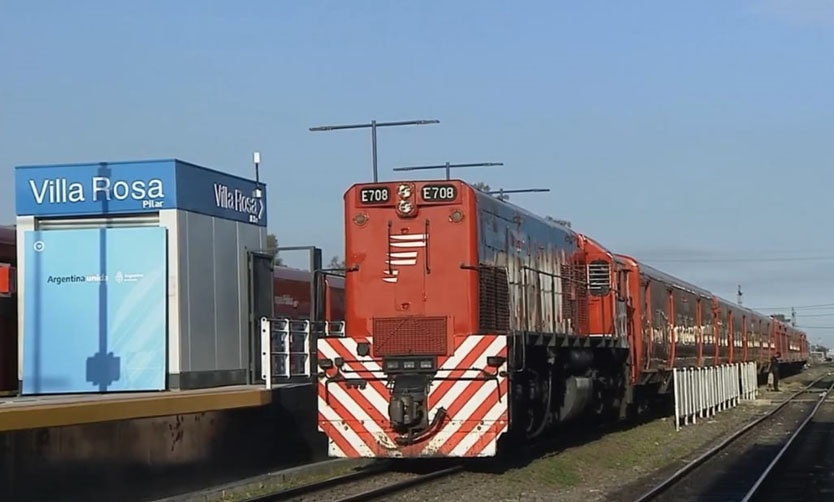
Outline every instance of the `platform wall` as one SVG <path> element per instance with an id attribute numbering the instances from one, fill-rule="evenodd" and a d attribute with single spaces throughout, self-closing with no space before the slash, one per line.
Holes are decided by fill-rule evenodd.
<path id="1" fill-rule="evenodd" d="M 311 384 L 274 390 L 272 404 L 260 407 L 85 425 L 4 432 L 0 432 L 0 500 L 40 500 L 129 502 L 167 497 L 284 467 L 325 458 L 326 441 L 315 429 L 315 394 Z"/>

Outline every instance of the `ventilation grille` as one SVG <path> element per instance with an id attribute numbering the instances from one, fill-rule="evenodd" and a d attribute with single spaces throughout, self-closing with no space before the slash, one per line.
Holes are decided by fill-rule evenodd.
<path id="1" fill-rule="evenodd" d="M 509 333 L 509 289 L 506 269 L 497 267 L 481 266 L 479 270 L 479 315 L 480 331 L 490 333 Z"/>
<path id="2" fill-rule="evenodd" d="M 609 293 L 611 285 L 610 276 L 610 268 L 608 263 L 604 261 L 593 261 L 588 266 L 588 271 L 589 291 L 592 296 L 603 296 Z"/>
<path id="3" fill-rule="evenodd" d="M 397 317 L 395 318 L 378 318 L 373 320 L 373 351 L 375 356 L 426 355 L 447 355 L 447 317 Z"/>

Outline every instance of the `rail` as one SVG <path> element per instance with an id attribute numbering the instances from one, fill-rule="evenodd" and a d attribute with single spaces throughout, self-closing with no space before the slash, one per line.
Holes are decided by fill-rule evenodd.
<path id="1" fill-rule="evenodd" d="M 797 437 L 805 430 L 807 426 L 813 419 L 828 396 L 834 388 L 834 380 L 825 392 L 821 393 L 815 406 L 805 419 L 800 424 L 759 477 L 743 499 L 742 502 L 749 502 L 753 497 L 757 495 L 765 481 L 770 477 L 775 467 L 781 460 L 792 445 Z"/>
<path id="2" fill-rule="evenodd" d="M 447 468 L 434 471 L 372 489 L 356 494 L 336 499 L 334 502 L 364 502 L 378 499 L 407 489 L 416 486 L 427 483 L 436 479 L 446 477 L 463 470 L 462 464 Z"/>
<path id="3" fill-rule="evenodd" d="M 735 432 L 720 443 L 685 465 L 635 500 L 635 502 L 647 502 L 658 498 L 672 487 L 686 478 L 693 471 L 724 450 L 749 431 L 775 415 L 788 405 L 795 401 L 797 397 L 808 392 L 817 383 L 829 376 L 825 375 L 813 381 L 781 402 L 777 407 Z M 802 426 L 810 420 L 810 416 Z M 779 459 L 774 459 L 774 464 Z M 818 409 L 818 403 L 814 410 Z M 761 482 L 756 484 L 760 486 Z"/>
<path id="4" fill-rule="evenodd" d="M 311 377 L 313 369 L 313 357 L 315 341 L 319 336 L 344 335 L 344 321 L 334 321 L 312 322 L 308 320 L 296 320 L 288 318 L 272 318 L 262 317 L 260 321 L 261 371 L 261 376 L 267 389 L 271 389 L 273 385 L 277 381 Z"/>
<path id="5" fill-rule="evenodd" d="M 246 502 L 275 502 L 287 500 L 297 500 L 301 497 L 319 493 L 320 498 L 326 497 L 326 492 L 332 490 L 334 494 L 326 499 L 335 502 L 361 502 L 373 500 L 405 490 L 431 481 L 440 478 L 452 475 L 463 470 L 463 465 L 455 465 L 447 468 L 433 469 L 429 472 L 415 475 L 368 489 L 359 491 L 351 495 L 339 496 L 339 493 L 345 493 L 352 484 L 357 484 L 363 481 L 387 475 L 396 474 L 391 469 L 392 464 L 384 462 L 361 470 L 265 494 L 246 499 Z"/>

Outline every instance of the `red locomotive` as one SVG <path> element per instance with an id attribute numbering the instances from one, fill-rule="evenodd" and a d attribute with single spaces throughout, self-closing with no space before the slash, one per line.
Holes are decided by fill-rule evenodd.
<path id="1" fill-rule="evenodd" d="M 319 429 L 328 437 L 331 457 L 472 457 L 496 455 L 499 438 L 534 438 L 555 425 L 588 412 L 622 417 L 656 397 L 668 393 L 672 367 L 705 366 L 729 362 L 758 361 L 764 369 L 771 354 L 779 350 L 786 364 L 802 367 L 809 353 L 805 335 L 776 319 L 733 305 L 702 289 L 609 250 L 586 236 L 455 181 L 412 181 L 355 185 L 345 193 L 346 263 L 346 334 L 318 338 Z"/>

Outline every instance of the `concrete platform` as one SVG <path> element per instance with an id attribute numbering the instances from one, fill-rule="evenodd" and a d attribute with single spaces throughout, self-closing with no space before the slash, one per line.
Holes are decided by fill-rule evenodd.
<path id="1" fill-rule="evenodd" d="M 316 386 L 306 383 L 282 385 L 269 391 L 257 386 L 155 393 L 0 399 L 0 497 L 2 501 L 30 500 L 139 501 L 175 496 L 182 493 L 326 458 L 326 439 L 316 431 Z"/>
<path id="2" fill-rule="evenodd" d="M 53 427 L 142 418 L 262 406 L 271 403 L 273 393 L 262 386 L 230 386 L 208 389 L 140 393 L 96 394 L 41 396 L 26 396 L 0 399 L 0 431 L 6 431 L 48 427 Z M 276 386 L 277 390 L 307 384 L 285 384 Z"/>

